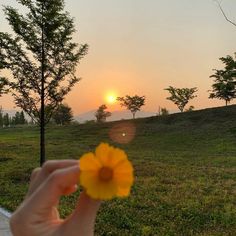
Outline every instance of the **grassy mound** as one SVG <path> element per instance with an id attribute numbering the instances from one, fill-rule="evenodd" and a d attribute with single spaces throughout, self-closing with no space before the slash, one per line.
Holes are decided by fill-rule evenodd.
<path id="1" fill-rule="evenodd" d="M 130 197 L 123 200 L 117 199 L 104 203 L 98 215 L 96 229 L 97 235 L 179 235 L 233 235 L 236 231 L 236 131 L 236 106 L 230 106 L 159 117 L 153 117 L 128 121 L 113 122 L 100 125 L 94 124 L 61 127 L 57 126 L 47 126 L 47 142 L 46 147 L 48 159 L 65 159 L 72 158 L 77 159 L 85 152 L 92 151 L 102 140 L 125 149 L 134 165 L 136 180 Z M 39 133 L 37 127 L 0 128 L 0 205 L 10 210 L 14 210 L 21 201 L 27 190 L 31 171 L 39 164 Z M 78 193 L 69 197 L 63 198 L 60 210 L 63 216 L 69 215 L 76 202 Z M 132 141 L 126 144 L 119 144 L 115 142 L 117 136 L 121 142 L 127 136 L 133 137 Z M 127 128 L 131 123 L 136 128 L 136 132 Z"/>

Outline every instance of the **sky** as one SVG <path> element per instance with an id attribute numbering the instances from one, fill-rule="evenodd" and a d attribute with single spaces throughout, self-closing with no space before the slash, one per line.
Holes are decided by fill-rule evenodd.
<path id="1" fill-rule="evenodd" d="M 188 104 L 200 109 L 224 105 L 223 101 L 208 99 L 210 89 L 213 81 L 209 76 L 213 73 L 213 69 L 219 69 L 223 66 L 219 60 L 221 56 L 233 55 L 236 50 L 235 40 L 236 36 L 236 28 L 225 20 L 214 0 L 78 0 L 65 0 L 66 8 L 75 19 L 75 26 L 77 31 L 74 36 L 74 41 L 89 44 L 89 52 L 79 65 L 76 72 L 82 79 L 73 89 L 71 93 L 67 96 L 65 102 L 72 108 L 75 115 L 96 109 L 102 104 L 107 102 L 105 98 L 108 94 L 112 93 L 118 96 L 135 95 L 146 96 L 146 104 L 143 110 L 157 112 L 159 106 L 164 107 L 171 111 L 178 110 L 172 102 L 167 100 L 168 94 L 164 89 L 170 86 L 179 87 L 198 87 L 197 97 Z M 236 0 L 222 0 L 222 5 L 228 17 L 236 22 Z M 0 105 L 5 109 L 14 109 L 15 105 L 12 98 L 8 95 L 4 95 L 0 100 Z M 9 27 L 2 11 L 0 11 L 0 31 L 11 32 Z M 17 6 L 14 0 L 0 0 L 1 5 Z M 108 104 L 108 109 L 112 111 L 121 109 L 119 104 Z"/>

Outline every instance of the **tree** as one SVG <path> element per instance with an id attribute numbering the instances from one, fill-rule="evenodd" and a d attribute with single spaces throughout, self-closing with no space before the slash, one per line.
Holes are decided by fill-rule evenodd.
<path id="1" fill-rule="evenodd" d="M 107 118 L 111 116 L 111 112 L 107 111 L 105 110 L 107 110 L 107 106 L 104 104 L 100 106 L 96 112 L 95 115 L 96 118 L 98 123 L 101 123 L 106 121 L 106 117 Z"/>
<path id="2" fill-rule="evenodd" d="M 3 117 L 3 126 L 4 126 L 8 127 L 10 124 L 10 118 L 8 113 L 5 113 Z"/>
<path id="3" fill-rule="evenodd" d="M 20 124 L 27 124 L 28 123 L 26 119 L 25 118 L 24 112 L 22 110 L 20 113 Z"/>
<path id="4" fill-rule="evenodd" d="M 117 97 L 117 101 L 119 101 L 121 106 L 127 107 L 125 108 L 130 111 L 131 111 L 132 115 L 133 115 L 133 119 L 135 119 L 136 112 L 140 110 L 143 105 L 145 105 L 145 96 L 137 96 L 139 95 L 131 96 L 127 95 L 124 97 Z"/>
<path id="5" fill-rule="evenodd" d="M 0 77 L 0 98 L 3 92 L 4 85 L 2 79 Z"/>
<path id="6" fill-rule="evenodd" d="M 1 106 L 0 109 L 0 127 L 3 127 L 3 110 Z"/>
<path id="7" fill-rule="evenodd" d="M 25 118 L 24 113 L 23 111 L 19 112 L 17 111 L 13 117 L 11 119 L 11 125 L 22 125 L 27 124 L 27 120 Z"/>
<path id="8" fill-rule="evenodd" d="M 189 100 L 193 99 L 193 98 L 197 97 L 197 96 L 193 94 L 198 91 L 196 87 L 192 88 L 175 88 L 171 86 L 169 86 L 169 88 L 164 89 L 167 90 L 170 94 L 171 96 L 167 98 L 169 100 L 175 103 L 181 112 L 185 111 L 184 110 L 184 107 L 188 104 Z"/>
<path id="9" fill-rule="evenodd" d="M 1 77 L 0 75 L 0 96 L 1 98 L 2 94 L 7 92 L 6 86 L 7 84 L 7 79 L 5 77 Z M 0 54 L 0 71 L 5 68 L 5 63 L 4 65 L 3 59 L 1 53 Z M 0 50 L 1 52 L 1 47 Z"/>
<path id="10" fill-rule="evenodd" d="M 65 104 L 60 104 L 56 110 L 54 112 L 52 116 L 52 118 L 55 122 L 56 124 L 63 125 L 71 123 L 73 119 L 72 109 L 67 105 Z"/>
<path id="11" fill-rule="evenodd" d="M 214 0 L 218 5 L 218 6 L 226 21 L 227 21 L 234 26 L 236 26 L 236 23 L 228 18 L 228 17 L 225 13 L 225 12 L 222 7 L 220 2 L 218 0 Z"/>
<path id="12" fill-rule="evenodd" d="M 12 116 L 11 122 L 13 125 L 17 125 L 20 124 L 20 112 L 17 111 L 13 117 Z"/>
<path id="13" fill-rule="evenodd" d="M 235 79 L 229 71 L 220 70 L 216 70 L 215 74 L 214 74 L 209 77 L 214 78 L 215 78 L 214 82 L 212 85 L 212 90 L 209 96 L 210 99 L 216 98 L 222 100 L 224 100 L 226 105 L 227 106 L 229 102 L 235 98 L 236 98 L 236 83 Z"/>
<path id="14" fill-rule="evenodd" d="M 0 98 L 4 92 L 5 93 L 6 93 L 6 89 L 5 88 L 7 84 L 7 81 L 4 79 L 6 78 L 0 77 Z"/>
<path id="15" fill-rule="evenodd" d="M 215 72 L 214 74 L 210 76 L 210 78 L 214 78 L 214 82 L 212 86 L 212 90 L 209 96 L 210 99 L 215 98 L 220 99 L 225 101 L 226 107 L 230 101 L 236 98 L 236 62 L 233 58 L 233 57 L 229 55 L 225 57 L 221 57 L 220 59 L 224 65 L 224 69 L 220 70 L 214 70 Z"/>
<path id="16" fill-rule="evenodd" d="M 188 112 L 194 111 L 194 106 L 190 106 L 189 108 L 184 111 Z"/>
<path id="17" fill-rule="evenodd" d="M 165 108 L 161 108 L 160 111 L 160 115 L 163 116 L 169 115 L 169 111 Z"/>
<path id="18" fill-rule="evenodd" d="M 164 116 L 169 114 L 169 110 L 168 112 L 167 108 L 163 108 L 159 106 L 158 109 L 157 117 L 158 116 Z"/>
<path id="19" fill-rule="evenodd" d="M 45 160 L 45 126 L 49 121 L 53 112 L 63 100 L 73 87 L 80 79 L 75 74 L 76 70 L 76 66 L 79 62 L 87 53 L 88 45 L 84 44 L 79 47 L 77 43 L 72 43 L 72 34 L 75 32 L 74 23 L 68 12 L 64 12 L 64 0 L 16 0 L 28 10 L 24 15 L 19 13 L 18 10 L 8 6 L 3 8 L 7 19 L 14 32 L 14 36 L 7 33 L 0 32 L 0 69 L 9 69 L 12 73 L 13 79 L 8 79 L 8 84 L 11 92 L 15 100 L 16 105 L 23 109 L 26 113 L 40 125 L 40 164 L 42 165 Z M 51 110 L 45 114 L 45 106 L 49 106 Z"/>

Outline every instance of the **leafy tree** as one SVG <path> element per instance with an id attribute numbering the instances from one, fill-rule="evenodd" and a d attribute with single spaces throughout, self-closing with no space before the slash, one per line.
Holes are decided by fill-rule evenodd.
<path id="1" fill-rule="evenodd" d="M 27 124 L 27 120 L 25 118 L 24 113 L 23 111 L 19 112 L 17 111 L 13 117 L 11 119 L 11 124 L 14 125 L 22 125 Z"/>
<path id="2" fill-rule="evenodd" d="M 50 119 L 54 109 L 60 104 L 73 87 L 80 79 L 75 74 L 76 70 L 76 66 L 87 52 L 88 48 L 87 43 L 79 47 L 77 43 L 72 43 L 72 34 L 75 32 L 74 23 L 68 12 L 63 11 L 64 7 L 64 0 L 16 0 L 22 5 L 27 8 L 26 14 L 20 14 L 17 9 L 9 6 L 4 7 L 4 11 L 7 19 L 15 35 L 0 32 L 0 69 L 9 69 L 12 73 L 14 79 L 8 79 L 8 84 L 11 92 L 15 100 L 16 105 L 23 109 L 26 113 L 40 125 L 40 132 L 41 136 L 40 140 L 41 154 L 40 161 L 41 166 L 45 160 L 45 126 Z M 51 110 L 45 114 L 45 106 L 49 106 Z"/>
<path id="3" fill-rule="evenodd" d="M 220 58 L 224 65 L 224 69 L 222 70 L 215 70 L 214 74 L 210 76 L 210 78 L 214 78 L 214 82 L 212 85 L 212 89 L 210 92 L 209 98 L 213 99 L 214 98 L 220 99 L 225 101 L 226 107 L 235 97 L 236 99 L 236 61 L 230 56 Z"/>
<path id="4" fill-rule="evenodd" d="M 131 111 L 132 115 L 133 115 L 133 119 L 135 119 L 136 112 L 139 111 L 140 111 L 141 107 L 145 105 L 145 96 L 137 96 L 139 95 L 131 96 L 127 95 L 124 97 L 117 97 L 117 101 L 119 101 L 121 106 L 127 107 L 125 108 L 130 111 Z"/>
<path id="5" fill-rule="evenodd" d="M 159 106 L 157 116 L 164 116 L 169 114 L 169 110 L 168 112 L 167 108 L 163 108 Z"/>
<path id="6" fill-rule="evenodd" d="M 224 65 L 225 67 L 225 71 L 227 71 L 232 77 L 236 77 L 236 60 L 234 60 L 232 56 L 228 55 L 225 57 L 221 57 L 220 59 Z"/>
<path id="7" fill-rule="evenodd" d="M 165 108 L 161 108 L 160 111 L 160 115 L 163 116 L 170 114 L 169 113 L 169 111 Z"/>
<path id="8" fill-rule="evenodd" d="M 198 91 L 196 87 L 192 88 L 175 88 L 171 86 L 169 86 L 169 88 L 164 89 L 168 91 L 170 91 L 169 92 L 171 96 L 167 98 L 169 100 L 175 103 L 181 112 L 185 111 L 184 110 L 184 107 L 188 104 L 189 100 L 193 99 L 194 98 L 198 96 L 194 95 L 194 93 Z"/>
<path id="9" fill-rule="evenodd" d="M 1 80 L 0 78 L 0 98 L 2 96 L 3 92 L 4 85 L 2 81 Z"/>
<path id="10" fill-rule="evenodd" d="M 3 127 L 3 111 L 1 106 L 0 109 L 0 128 Z"/>
<path id="11" fill-rule="evenodd" d="M 25 118 L 24 112 L 22 110 L 20 113 L 20 124 L 27 124 L 28 123 L 26 119 Z"/>
<path id="12" fill-rule="evenodd" d="M 8 113 L 5 113 L 3 117 L 3 126 L 4 126 L 8 127 L 10 124 L 10 118 Z"/>
<path id="13" fill-rule="evenodd" d="M 95 115 L 96 118 L 98 123 L 101 123 L 106 121 L 106 117 L 107 118 L 111 116 L 111 112 L 107 111 L 105 110 L 107 110 L 107 106 L 104 104 L 100 106 L 96 112 Z"/>
<path id="14" fill-rule="evenodd" d="M 188 112 L 194 111 L 194 106 L 190 106 L 189 108 L 184 111 Z"/>
<path id="15" fill-rule="evenodd" d="M 63 125 L 71 123 L 71 122 L 73 119 L 72 109 L 67 105 L 63 104 L 60 104 L 56 110 L 54 112 L 52 116 L 52 118 L 55 122 L 57 124 Z"/>
<path id="16" fill-rule="evenodd" d="M 7 83 L 7 79 L 5 77 L 1 77 L 0 75 L 0 96 L 1 98 L 2 94 L 7 92 L 6 87 Z M 5 68 L 5 63 L 4 65 L 3 59 L 1 53 L 0 54 L 0 71 Z M 1 47 L 0 50 L 1 52 Z"/>
<path id="17" fill-rule="evenodd" d="M 7 84 L 7 80 L 5 78 L 1 77 L 0 78 L 0 98 L 4 92 L 5 94 L 6 92 L 6 88 L 5 88 Z"/>
<path id="18" fill-rule="evenodd" d="M 227 106 L 229 102 L 235 98 L 236 98 L 236 83 L 234 79 L 227 73 L 225 71 L 217 70 L 214 75 L 209 76 L 215 78 L 214 83 L 213 85 L 212 83 L 212 90 L 209 96 L 210 99 L 216 98 L 222 100 L 224 100 L 226 105 Z"/>
<path id="19" fill-rule="evenodd" d="M 12 125 L 16 125 L 20 124 L 20 112 L 17 111 L 13 117 L 12 116 L 11 123 Z"/>

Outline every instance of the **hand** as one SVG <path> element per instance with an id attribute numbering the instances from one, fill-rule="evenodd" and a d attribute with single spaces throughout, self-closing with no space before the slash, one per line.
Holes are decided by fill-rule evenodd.
<path id="1" fill-rule="evenodd" d="M 14 236 L 89 236 L 93 235 L 96 215 L 100 205 L 100 201 L 93 200 L 87 196 L 85 192 L 81 193 L 77 206 L 73 213 L 65 220 L 60 219 L 57 207 L 58 207 L 60 197 L 63 195 L 68 195 L 76 191 L 79 178 L 79 168 L 78 161 L 72 160 L 66 160 L 62 161 L 49 161 L 44 164 L 42 168 L 38 168 L 33 171 L 28 192 L 25 199 L 19 207 L 13 214 L 10 220 L 10 226 Z"/>

